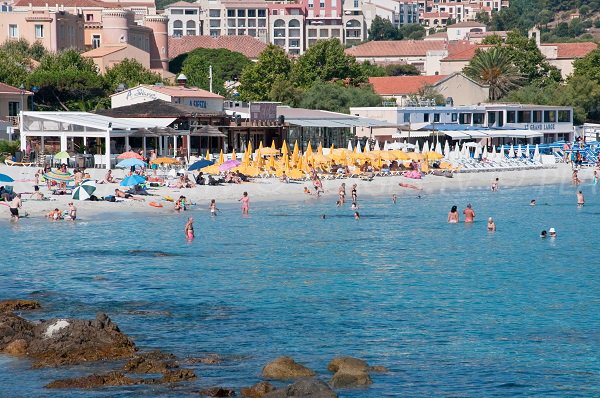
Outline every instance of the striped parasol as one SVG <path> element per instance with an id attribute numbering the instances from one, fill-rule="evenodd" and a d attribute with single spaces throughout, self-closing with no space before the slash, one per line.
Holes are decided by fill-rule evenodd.
<path id="1" fill-rule="evenodd" d="M 48 180 L 59 182 L 64 182 L 66 183 L 71 182 L 75 179 L 74 178 L 70 173 L 66 172 L 65 173 L 58 171 L 50 171 L 47 173 L 43 174 L 44 178 Z"/>
<path id="2" fill-rule="evenodd" d="M 96 189 L 96 184 L 94 180 L 86 179 L 78 186 L 73 190 L 72 198 L 75 200 L 85 200 L 89 199 Z"/>

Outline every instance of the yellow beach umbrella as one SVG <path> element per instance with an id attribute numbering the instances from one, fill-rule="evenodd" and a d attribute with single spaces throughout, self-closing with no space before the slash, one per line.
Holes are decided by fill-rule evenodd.
<path id="1" fill-rule="evenodd" d="M 208 174 L 218 174 L 220 173 L 218 164 L 213 164 L 215 165 L 208 166 L 201 169 L 199 170 L 202 172 Z"/>
<path id="2" fill-rule="evenodd" d="M 313 155 L 312 146 L 311 147 L 311 143 L 309 140 L 307 147 L 305 154 L 305 155 L 307 159 Z"/>
<path id="3" fill-rule="evenodd" d="M 318 154 L 314 154 L 312 158 L 314 162 L 315 163 L 319 163 L 319 164 L 332 162 L 330 161 L 332 160 L 328 157 L 322 154 L 316 153 Z"/>
<path id="4" fill-rule="evenodd" d="M 174 158 L 166 157 L 161 157 L 159 158 L 155 159 L 149 163 L 153 164 L 178 164 L 181 162 L 180 161 Z"/>
<path id="5" fill-rule="evenodd" d="M 323 148 L 321 143 L 319 143 L 319 145 L 317 149 L 317 153 L 323 155 Z"/>
<path id="6" fill-rule="evenodd" d="M 292 161 L 295 163 L 297 163 L 299 154 L 299 150 L 298 141 L 296 140 L 295 142 L 293 151 L 292 156 Z"/>
<path id="7" fill-rule="evenodd" d="M 330 148 L 330 156 L 333 154 L 334 150 L 334 145 L 332 144 Z"/>
<path id="8" fill-rule="evenodd" d="M 296 165 L 297 169 L 304 170 L 303 158 L 301 155 L 298 160 L 297 167 Z"/>
<path id="9" fill-rule="evenodd" d="M 237 155 L 235 149 L 233 149 L 232 152 L 231 159 L 233 159 L 233 160 L 237 158 Z"/>
<path id="10" fill-rule="evenodd" d="M 409 158 L 409 159 L 414 160 L 421 161 L 419 160 L 424 160 L 425 156 L 421 153 L 419 153 L 411 152 L 407 154 Z"/>
<path id="11" fill-rule="evenodd" d="M 205 155 L 205 159 L 211 161 L 209 160 L 213 160 L 210 158 L 212 158 L 210 153 L 208 149 L 207 150 Z"/>
<path id="12" fill-rule="evenodd" d="M 219 165 L 223 163 L 224 163 L 224 154 L 222 149 L 221 149 L 218 162 L 217 161 L 217 165 Z"/>
<path id="13" fill-rule="evenodd" d="M 247 151 L 249 155 L 252 155 L 253 151 L 252 143 L 250 140 L 248 143 Z"/>
<path id="14" fill-rule="evenodd" d="M 288 156 L 284 156 L 284 166 L 285 170 L 289 170 L 290 168 L 290 161 Z"/>
<path id="15" fill-rule="evenodd" d="M 242 164 L 245 166 L 243 167 L 247 167 L 249 166 L 250 158 L 250 153 L 246 150 L 244 153 L 242 161 Z"/>
<path id="16" fill-rule="evenodd" d="M 270 155 L 269 159 L 269 163 L 268 164 L 270 168 L 275 168 L 275 159 L 273 155 Z"/>
<path id="17" fill-rule="evenodd" d="M 286 140 L 283 140 L 283 145 L 282 143 L 281 151 L 282 155 L 287 156 L 289 153 L 289 149 L 287 145 Z"/>
<path id="18" fill-rule="evenodd" d="M 275 150 L 276 150 L 276 146 L 275 141 L 273 138 L 271 148 Z"/>
<path id="19" fill-rule="evenodd" d="M 288 172 L 286 172 L 286 173 L 290 179 L 300 179 L 304 177 L 305 175 L 303 171 L 299 169 L 293 169 Z"/>
<path id="20" fill-rule="evenodd" d="M 439 160 L 443 158 L 443 155 L 438 153 L 439 152 L 432 151 L 430 151 L 426 153 L 425 156 L 427 160 Z"/>
<path id="21" fill-rule="evenodd" d="M 394 151 L 390 151 L 395 155 L 395 159 L 400 160 L 409 160 L 411 159 L 408 154 L 407 152 L 404 152 L 400 150 L 392 150 Z"/>

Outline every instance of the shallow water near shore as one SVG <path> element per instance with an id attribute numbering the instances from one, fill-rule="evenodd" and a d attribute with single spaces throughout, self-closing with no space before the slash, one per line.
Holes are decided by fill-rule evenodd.
<path id="1" fill-rule="evenodd" d="M 495 193 L 483 190 L 400 196 L 396 205 L 387 197 L 359 197 L 361 220 L 354 220 L 348 202 L 344 208 L 336 208 L 332 198 L 290 203 L 251 203 L 251 217 L 241 218 L 238 205 L 221 205 L 222 213 L 213 219 L 203 207 L 179 215 L 111 214 L 91 219 L 80 213 L 81 222 L 51 222 L 38 218 L 23 219 L 17 224 L 2 223 L 0 298 L 30 298 L 40 300 L 43 310 L 21 313 L 31 319 L 58 317 L 93 318 L 98 311 L 106 312 L 142 351 L 160 349 L 183 358 L 220 354 L 224 362 L 215 365 L 193 364 L 199 380 L 171 387 L 122 387 L 89 391 L 53 391 L 42 388 L 49 381 L 109 369 L 107 364 L 55 369 L 31 370 L 29 361 L 0 355 L 0 397 L 196 396 L 199 389 L 216 385 L 237 388 L 259 382 L 262 365 L 284 354 L 315 370 L 325 381 L 330 376 L 325 367 L 334 356 L 351 355 L 388 368 L 391 372 L 371 375 L 375 384 L 366 389 L 339 391 L 341 397 L 444 396 L 478 397 L 485 396 L 600 396 L 600 272 L 600 251 L 595 238 L 600 219 L 600 190 L 584 184 L 587 205 L 577 209 L 574 187 L 549 186 L 501 190 Z M 462 210 L 470 202 L 477 215 L 474 225 L 447 225 L 445 216 L 454 203 Z M 184 240 L 183 225 L 190 214 L 195 220 L 196 239 L 190 243 Z M 557 228 L 558 239 L 539 239 L 541 229 Z M 493 216 L 499 229 L 494 234 L 486 231 L 486 219 Z M 538 206 L 527 205 L 535 197 Z"/>

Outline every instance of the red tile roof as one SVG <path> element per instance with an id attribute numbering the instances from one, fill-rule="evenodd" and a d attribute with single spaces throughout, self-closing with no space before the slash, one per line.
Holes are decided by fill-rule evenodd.
<path id="1" fill-rule="evenodd" d="M 0 94 L 21 94 L 21 89 L 16 87 L 14 87 L 4 83 L 0 83 Z M 33 94 L 29 91 L 25 90 L 23 90 L 23 94 L 25 95 L 29 95 Z"/>
<path id="2" fill-rule="evenodd" d="M 220 36 L 216 37 L 206 36 L 195 36 L 169 37 L 168 41 L 169 47 L 169 55 L 171 59 L 198 48 L 205 48 L 214 49 L 223 48 L 234 52 L 238 52 L 250 59 L 257 59 L 261 52 L 268 46 L 261 41 L 251 36 L 232 36 Z"/>
<path id="3" fill-rule="evenodd" d="M 76 7 L 81 8 L 109 8 L 140 7 L 145 7 L 154 8 L 155 6 L 154 1 L 140 2 L 116 2 L 97 0 L 60 0 L 53 2 L 46 0 L 17 0 L 14 4 L 15 7 L 29 7 L 30 5 L 33 7 L 52 7 L 56 5 L 68 8 Z"/>
<path id="4" fill-rule="evenodd" d="M 445 58 L 440 61 L 470 61 L 475 55 L 477 48 L 488 48 L 493 46 L 487 45 L 473 45 L 461 51 L 449 52 L 449 55 Z"/>
<path id="5" fill-rule="evenodd" d="M 398 57 L 419 56 L 425 56 L 427 52 L 432 50 L 437 51 L 443 50 L 447 47 L 445 41 L 435 40 L 426 41 L 422 40 L 402 40 L 400 41 L 372 41 L 346 49 L 346 54 L 356 57 L 379 57 L 394 56 Z"/>
<path id="6" fill-rule="evenodd" d="M 432 76 L 405 76 L 383 77 L 373 77 L 369 78 L 369 83 L 372 85 L 375 92 L 380 95 L 401 95 L 417 93 L 420 89 L 427 85 L 432 85 L 447 77 L 447 75 L 436 75 Z"/>
<path id="7" fill-rule="evenodd" d="M 481 28 L 486 27 L 486 25 L 478 22 L 476 21 L 464 21 L 451 25 L 447 26 L 448 29 L 453 28 Z"/>
<path id="8" fill-rule="evenodd" d="M 557 46 L 558 52 L 557 59 L 569 59 L 580 58 L 584 57 L 588 54 L 599 47 L 595 42 L 579 42 L 577 43 L 543 43 L 542 46 Z"/>

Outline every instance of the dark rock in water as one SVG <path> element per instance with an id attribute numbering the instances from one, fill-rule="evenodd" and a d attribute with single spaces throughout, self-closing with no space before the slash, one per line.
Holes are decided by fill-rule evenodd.
<path id="1" fill-rule="evenodd" d="M 304 379 L 306 380 L 301 380 L 287 387 L 281 388 L 263 395 L 263 398 L 283 398 L 294 397 L 317 398 L 336 398 L 339 396 L 324 382 L 311 379 Z"/>
<path id="2" fill-rule="evenodd" d="M 372 381 L 368 373 L 374 369 L 365 361 L 357 358 L 349 357 L 339 357 L 333 359 L 328 365 L 328 370 L 335 373 L 330 382 L 333 387 L 337 388 L 360 387 L 372 384 Z"/>
<path id="3" fill-rule="evenodd" d="M 274 386 L 267 382 L 263 381 L 258 383 L 251 387 L 242 388 L 240 392 L 243 397 L 250 398 L 262 398 L 266 394 L 275 390 Z"/>
<path id="4" fill-rule="evenodd" d="M 134 344 L 125 334 L 121 333 L 117 326 L 104 314 L 98 314 L 95 320 L 56 319 L 42 322 L 35 324 L 12 314 L 0 314 L 0 351 L 15 349 L 15 340 L 25 340 L 19 343 L 20 347 L 27 346 L 26 354 L 35 360 L 34 367 L 56 366 L 93 361 L 127 358 L 132 357 L 136 349 Z"/>
<path id="5" fill-rule="evenodd" d="M 198 364 L 198 363 L 210 365 L 222 363 L 224 360 L 220 355 L 216 354 L 209 354 L 204 357 L 189 358 L 185 360 L 186 363 L 191 364 Z"/>
<path id="6" fill-rule="evenodd" d="M 32 300 L 2 300 L 0 303 L 0 313 L 3 313 L 24 310 L 32 310 L 41 308 L 39 302 Z"/>
<path id="7" fill-rule="evenodd" d="M 151 373 L 166 373 L 164 372 L 180 367 L 174 354 L 163 353 L 159 351 L 153 351 L 146 353 L 138 354 L 127 362 L 123 368 L 126 373 L 144 374 Z"/>
<path id="8" fill-rule="evenodd" d="M 196 375 L 192 370 L 188 369 L 178 369 L 174 370 L 168 370 L 163 373 L 163 378 L 147 383 L 150 384 L 162 384 L 175 383 L 184 381 L 188 381 L 196 379 Z"/>
<path id="9" fill-rule="evenodd" d="M 165 257 L 174 256 L 174 254 L 172 254 L 160 251 L 142 250 L 129 250 L 130 255 L 131 254 L 143 256 L 156 257 Z"/>
<path id="10" fill-rule="evenodd" d="M 387 367 L 382 366 L 371 366 L 369 369 L 369 371 L 377 373 L 385 373 L 390 371 L 386 368 Z"/>
<path id="11" fill-rule="evenodd" d="M 365 386 L 372 384 L 372 381 L 370 377 L 367 372 L 357 371 L 341 370 L 336 372 L 330 381 L 330 384 L 335 388 L 343 388 Z"/>
<path id="12" fill-rule="evenodd" d="M 369 366 L 367 362 L 363 360 L 357 358 L 349 357 L 337 357 L 330 361 L 328 365 L 328 370 L 334 373 L 341 369 L 345 369 L 355 371 L 367 372 L 369 370 Z"/>
<path id="13" fill-rule="evenodd" d="M 292 358 L 285 356 L 276 359 L 265 366 L 262 371 L 262 376 L 266 378 L 284 380 L 306 377 L 310 377 L 315 375 L 315 372 L 308 368 L 295 362 Z"/>
<path id="14" fill-rule="evenodd" d="M 213 397 L 229 397 L 234 396 L 236 395 L 234 390 L 220 387 L 214 387 L 212 388 L 204 389 L 200 391 L 200 395 L 202 396 Z"/>
<path id="15" fill-rule="evenodd" d="M 123 386 L 144 384 L 144 380 L 140 378 L 131 378 L 119 372 L 111 372 L 103 375 L 95 375 L 97 374 L 77 378 L 57 380 L 52 382 L 45 386 L 46 388 L 55 389 L 91 389 L 109 386 Z"/>

